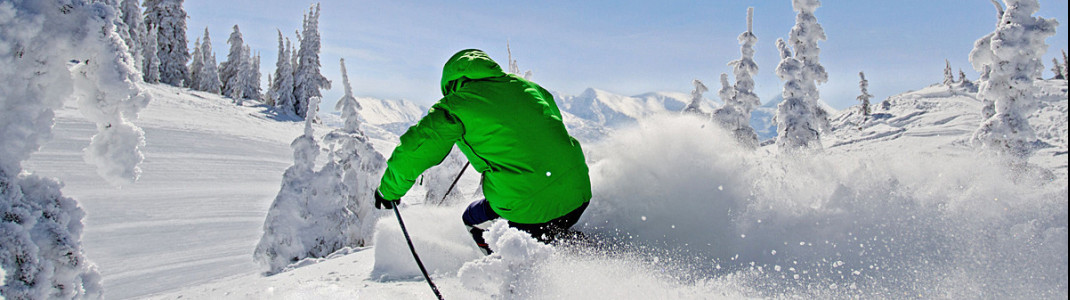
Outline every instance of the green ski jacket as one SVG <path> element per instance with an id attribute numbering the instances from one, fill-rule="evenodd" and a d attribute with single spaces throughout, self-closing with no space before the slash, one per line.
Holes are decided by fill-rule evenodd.
<path id="1" fill-rule="evenodd" d="M 400 138 L 400 143 L 391 154 L 378 191 L 387 199 L 400 199 L 411 187 L 421 173 L 444 160 L 455 143 L 476 169 L 483 174 L 483 192 L 494 211 L 509 221 L 525 224 L 543 223 L 565 215 L 590 200 L 592 196 L 588 168 L 579 142 L 567 134 L 560 111 L 550 93 L 538 85 L 517 76 L 504 73 L 496 62 L 480 50 L 470 49 L 457 52 L 444 66 L 441 87 L 443 96 L 416 125 L 409 128 Z"/>

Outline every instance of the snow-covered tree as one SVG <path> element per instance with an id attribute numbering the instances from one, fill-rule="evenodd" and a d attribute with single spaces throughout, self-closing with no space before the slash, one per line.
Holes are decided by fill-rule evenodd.
<path id="1" fill-rule="evenodd" d="M 781 80 L 785 81 L 782 94 L 784 99 L 778 106 L 776 118 L 778 135 L 776 143 L 781 151 L 790 151 L 821 148 L 819 126 L 811 103 L 806 100 L 806 91 L 804 87 L 805 75 L 802 74 L 803 63 L 794 57 L 783 39 L 778 39 L 776 44 L 781 56 L 781 60 L 776 69 L 776 73 Z"/>
<path id="2" fill-rule="evenodd" d="M 157 0 L 155 1 L 146 1 L 146 23 L 151 22 L 151 27 L 155 27 L 157 36 L 157 51 L 156 55 L 159 60 L 159 77 L 160 82 L 175 86 L 183 86 L 183 82 L 188 79 L 188 71 L 187 64 L 191 58 L 188 49 L 188 42 L 186 36 L 186 21 L 187 15 L 182 6 L 185 0 Z"/>
<path id="3" fill-rule="evenodd" d="M 870 105 L 870 100 L 873 96 L 868 93 L 868 79 L 867 81 L 864 75 L 864 72 L 860 71 L 859 73 L 860 79 L 859 85 L 861 93 L 856 99 L 861 102 L 861 110 L 864 116 L 869 116 L 871 112 Z"/>
<path id="4" fill-rule="evenodd" d="M 331 151 L 329 155 L 328 164 L 336 164 L 341 172 L 341 185 L 337 199 L 345 199 L 345 207 L 354 214 L 347 218 L 355 218 L 356 228 L 352 228 L 348 231 L 349 239 L 346 246 L 365 246 L 370 244 L 379 215 L 372 206 L 374 199 L 373 190 L 378 186 L 378 180 L 385 170 L 386 162 L 385 158 L 372 147 L 369 140 L 360 128 L 360 106 L 353 94 L 344 63 L 344 59 L 340 59 L 345 94 L 336 104 L 335 109 L 341 112 L 344 123 L 343 127 L 335 130 L 328 134 L 325 139 L 331 146 Z"/>
<path id="5" fill-rule="evenodd" d="M 260 84 L 261 75 L 259 69 L 260 58 L 259 54 L 253 55 L 252 56 L 250 47 L 246 45 L 245 50 L 249 56 L 246 57 L 246 61 L 243 65 L 244 80 L 243 82 L 244 90 L 242 94 L 245 99 L 260 100 L 262 96 L 261 95 L 262 90 Z"/>
<path id="6" fill-rule="evenodd" d="M 158 83 L 160 79 L 159 68 L 160 63 L 157 55 L 157 31 L 155 27 L 147 27 L 147 34 L 145 40 L 145 44 L 143 48 L 143 57 L 144 61 L 143 66 L 143 81 L 150 83 Z"/>
<path id="7" fill-rule="evenodd" d="M 699 115 L 706 115 L 706 113 L 701 111 L 700 107 L 703 100 L 703 94 L 709 89 L 699 80 L 694 78 L 693 82 L 694 88 L 691 92 L 691 100 L 687 107 L 684 108 L 682 112 L 685 113 L 689 113 Z"/>
<path id="8" fill-rule="evenodd" d="M 319 97 L 313 97 L 308 104 L 304 134 L 296 139 L 291 145 L 294 150 L 295 163 L 284 174 L 281 188 L 270 209 L 264 224 L 264 233 L 254 252 L 254 257 L 268 268 L 268 273 L 273 274 L 284 270 L 289 265 L 302 259 L 324 257 L 342 248 L 363 246 L 369 243 L 378 214 L 370 205 L 374 202 L 372 192 L 378 179 L 385 167 L 385 159 L 373 149 L 359 129 L 343 128 L 328 134 L 326 138 L 331 147 L 331 151 L 326 165 L 318 171 L 314 170 L 316 158 L 319 154 L 320 148 L 314 137 L 312 126 L 319 103 Z M 349 104 L 342 104 L 347 116 L 358 117 Z M 342 103 L 349 101 L 343 98 Z"/>
<path id="9" fill-rule="evenodd" d="M 782 59 L 777 68 L 777 75 L 786 82 L 783 93 L 785 100 L 778 107 L 778 136 L 777 143 L 780 149 L 788 151 L 803 148 L 821 148 L 820 132 L 829 127 L 827 112 L 818 105 L 820 97 L 817 85 L 827 81 L 828 76 L 824 68 L 819 62 L 820 49 L 817 42 L 827 39 L 823 29 L 817 22 L 814 12 L 820 5 L 819 0 L 793 0 L 793 9 L 797 12 L 796 23 L 790 32 L 788 41 L 794 50 L 794 54 L 782 40 L 778 40 L 777 45 Z"/>
<path id="10" fill-rule="evenodd" d="M 969 55 L 969 60 L 973 68 L 981 74 L 978 80 L 978 86 L 989 80 L 995 61 L 995 56 L 991 46 L 992 39 L 997 32 L 993 32 L 975 41 L 974 46 Z M 995 115 L 995 103 L 991 98 L 982 98 L 982 119 L 986 120 Z M 997 12 L 997 18 L 996 27 L 1000 26 L 1005 11 L 1003 6 L 997 0 L 990 0 Z"/>
<path id="11" fill-rule="evenodd" d="M 738 39 L 741 46 L 740 50 L 741 58 L 733 61 L 728 64 L 733 67 L 733 73 L 736 79 L 735 84 L 728 90 L 726 74 L 722 74 L 722 85 L 726 87 L 719 93 L 726 105 L 714 112 L 714 118 L 722 123 L 727 129 L 731 130 L 738 141 L 744 145 L 756 147 L 758 143 L 758 138 L 756 133 L 749 123 L 752 111 L 760 105 L 760 99 L 753 91 L 755 86 L 753 77 L 759 69 L 753 58 L 755 52 L 753 48 L 757 42 L 757 38 L 753 33 L 753 8 L 748 8 L 747 23 L 747 31 L 741 33 Z"/>
<path id="12" fill-rule="evenodd" d="M 510 74 L 521 75 L 521 72 L 519 67 L 517 61 L 512 58 L 511 54 L 511 50 L 508 40 L 507 43 L 507 51 L 509 64 L 508 69 Z M 529 80 L 532 78 L 533 74 L 531 70 L 527 70 L 522 76 L 522 78 Z"/>
<path id="13" fill-rule="evenodd" d="M 1065 50 L 1062 51 L 1063 61 L 1063 68 L 1064 73 L 1063 75 L 1064 79 L 1070 80 L 1070 65 L 1068 65 L 1067 54 Z"/>
<path id="14" fill-rule="evenodd" d="M 239 75 L 243 70 L 243 66 L 247 57 L 245 54 L 245 45 L 238 25 L 234 25 L 233 30 L 227 41 L 230 47 L 226 61 L 220 63 L 219 70 L 219 74 L 222 85 L 223 95 L 237 100 L 242 98 L 242 94 L 245 90 Z"/>
<path id="15" fill-rule="evenodd" d="M 305 117 L 308 99 L 322 96 L 320 89 L 330 89 L 331 83 L 320 71 L 321 66 L 319 57 L 321 44 L 318 23 L 320 12 L 320 7 L 318 3 L 311 6 L 308 13 L 304 18 L 302 31 L 300 35 L 300 47 L 297 54 L 299 61 L 295 67 L 294 80 L 294 95 L 296 107 L 295 113 L 301 117 Z"/>
<path id="16" fill-rule="evenodd" d="M 143 140 L 140 129 L 129 122 L 148 101 L 135 84 L 138 73 L 128 49 L 116 28 L 120 16 L 114 3 L 57 0 L 4 2 L 0 6 L 0 89 L 0 173 L 0 242 L 0 265 L 7 272 L 0 287 L 0 295 L 9 299 L 43 299 L 102 298 L 101 276 L 85 257 L 81 246 L 84 212 L 75 200 L 61 194 L 62 183 L 54 179 L 37 176 L 22 168 L 22 163 L 46 141 L 50 138 L 55 109 L 62 107 L 64 100 L 74 95 L 84 116 L 97 124 L 98 133 L 91 139 L 84 158 L 109 182 L 127 182 L 137 178 Z"/>
<path id="17" fill-rule="evenodd" d="M 219 76 L 216 61 L 216 57 L 212 49 L 210 35 L 206 26 L 200 49 L 203 63 L 197 75 L 196 84 L 199 90 L 216 94 L 220 94 L 222 85 Z"/>
<path id="18" fill-rule="evenodd" d="M 144 41 L 147 34 L 141 8 L 138 0 L 122 0 L 120 9 L 122 14 L 122 18 L 127 27 L 128 32 L 124 37 L 126 44 L 133 59 L 134 66 L 140 71 L 144 72 Z"/>
<path id="19" fill-rule="evenodd" d="M 1041 58 L 1047 49 L 1046 38 L 1054 35 L 1058 23 L 1052 19 L 1031 16 L 1040 8 L 1037 0 L 1006 0 L 1007 8 L 1004 12 L 1001 21 L 992 35 L 989 45 L 992 56 L 990 78 L 980 85 L 979 97 L 987 99 L 995 104 L 995 115 L 985 120 L 973 136 L 973 140 L 980 146 L 1021 157 L 1027 156 L 1032 150 L 1036 137 L 1026 117 L 1036 102 L 1033 83 L 1042 73 L 1044 68 Z"/>
<path id="20" fill-rule="evenodd" d="M 1057 58 L 1052 58 L 1053 66 L 1051 70 L 1052 71 L 1054 75 L 1053 79 L 1065 79 L 1064 74 L 1065 76 L 1064 66 L 1058 62 Z"/>
<path id="21" fill-rule="evenodd" d="M 190 80 L 185 81 L 185 85 L 189 88 L 195 90 L 201 90 L 199 86 L 197 85 L 199 81 L 200 75 L 199 73 L 203 66 L 204 65 L 203 56 L 201 52 L 201 45 L 200 38 L 196 38 L 194 45 L 194 50 L 191 55 L 191 59 L 190 64 L 188 69 L 190 73 Z"/>
<path id="22" fill-rule="evenodd" d="M 953 71 L 950 64 L 949 60 L 945 59 L 945 63 L 946 65 L 944 71 L 944 77 L 943 84 L 950 87 L 951 86 L 955 83 Z"/>
<path id="23" fill-rule="evenodd" d="M 279 109 L 281 114 L 292 114 L 296 115 L 293 91 L 294 84 L 293 71 L 293 67 L 291 64 L 292 55 L 290 50 L 291 48 L 289 39 L 287 37 L 285 45 L 281 30 L 277 30 L 279 39 L 278 53 L 275 72 L 271 82 L 271 86 L 269 91 L 270 97 L 273 101 L 275 106 Z"/>
<path id="24" fill-rule="evenodd" d="M 312 194 L 316 182 L 315 162 L 320 150 L 312 126 L 319 98 L 313 98 L 309 103 L 309 113 L 306 119 L 304 133 L 291 143 L 291 147 L 294 151 L 294 164 L 284 172 L 280 190 L 269 210 L 263 228 L 264 233 L 254 252 L 254 258 L 268 267 L 268 273 L 273 274 L 281 271 L 288 265 L 310 256 L 320 256 L 331 253 L 323 249 L 322 231 L 317 228 L 308 228 L 317 220 L 311 219 L 314 212 L 310 211 L 310 205 L 316 208 L 333 209 L 329 207 L 319 207 Z M 339 233 L 334 237 L 341 237 Z"/>

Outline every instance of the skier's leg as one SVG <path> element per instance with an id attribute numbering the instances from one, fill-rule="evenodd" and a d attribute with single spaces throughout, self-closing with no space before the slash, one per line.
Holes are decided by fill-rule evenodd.
<path id="1" fill-rule="evenodd" d="M 490 255 L 491 251 L 483 236 L 484 229 L 475 226 L 500 217 L 493 210 L 485 198 L 471 203 L 462 215 L 462 219 L 473 239 L 482 252 L 486 255 Z"/>
<path id="2" fill-rule="evenodd" d="M 510 222 L 510 226 L 529 233 L 534 238 L 545 243 L 550 243 L 555 240 L 558 236 L 568 233 L 569 229 L 577 223 L 582 214 L 588 206 L 589 201 L 565 215 L 554 219 L 545 223 L 531 224 L 525 224 Z"/>

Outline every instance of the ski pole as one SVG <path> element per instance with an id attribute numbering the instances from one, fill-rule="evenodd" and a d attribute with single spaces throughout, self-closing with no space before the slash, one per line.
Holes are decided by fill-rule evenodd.
<path id="1" fill-rule="evenodd" d="M 413 243 L 410 237 L 404 224 L 400 213 L 398 207 L 397 202 L 393 207 L 394 211 L 407 242 L 411 252 L 415 260 L 425 279 L 428 283 L 436 296 L 440 300 L 444 299 L 437 287 L 432 281 L 422 262 L 417 254 Z"/>
<path id="2" fill-rule="evenodd" d="M 469 160 L 461 170 L 451 185 L 443 196 L 443 197 L 440 202 L 444 202 L 445 200 L 448 195 L 456 185 L 461 177 L 464 173 L 470 164 Z"/>

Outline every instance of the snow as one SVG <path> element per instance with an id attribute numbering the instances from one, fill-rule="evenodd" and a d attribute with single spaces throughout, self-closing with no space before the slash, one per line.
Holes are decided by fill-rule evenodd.
<path id="1" fill-rule="evenodd" d="M 976 95 L 935 86 L 895 96 L 875 106 L 872 117 L 864 122 L 855 107 L 831 116 L 832 133 L 822 139 L 826 151 L 803 158 L 784 156 L 771 145 L 750 151 L 731 142 L 731 135 L 701 119 L 673 114 L 633 113 L 649 115 L 611 131 L 599 142 L 584 142 L 596 196 L 578 227 L 607 245 L 603 247 L 558 246 L 549 254 L 507 230 L 492 231 L 500 248 L 540 254 L 542 263 L 519 266 L 525 276 L 501 275 L 482 287 L 471 288 L 472 270 L 498 271 L 517 266 L 481 256 L 458 218 L 467 201 L 445 206 L 422 205 L 424 188 L 418 186 L 405 197 L 401 211 L 416 248 L 446 298 L 516 298 L 617 299 L 801 298 L 920 297 L 1066 298 L 1067 291 L 1066 81 L 1037 83 L 1042 105 L 1029 118 L 1040 139 L 1051 146 L 1034 153 L 1026 169 L 1010 169 L 1001 158 L 978 151 L 965 142 L 981 120 Z M 271 200 L 277 194 L 283 171 L 294 162 L 288 144 L 302 133 L 303 122 L 278 121 L 271 111 L 250 101 L 240 108 L 217 96 L 163 85 L 145 85 L 153 100 L 139 115 L 147 140 L 140 182 L 118 190 L 104 183 L 79 157 L 94 127 L 69 104 L 56 112 L 55 137 L 25 163 L 27 169 L 65 181 L 64 194 L 79 201 L 87 213 L 83 246 L 87 256 L 99 266 L 107 298 L 194 299 L 245 298 L 386 299 L 425 299 L 433 296 L 415 266 L 394 216 L 387 215 L 375 226 L 375 247 L 346 249 L 328 259 L 304 261 L 298 267 L 266 277 L 251 257 Z M 479 177 L 468 173 L 458 186 L 469 200 Z M 370 139 L 380 154 L 394 148 L 389 139 Z M 681 109 L 690 95 L 680 94 Z M 317 124 L 320 135 L 330 130 Z"/>

